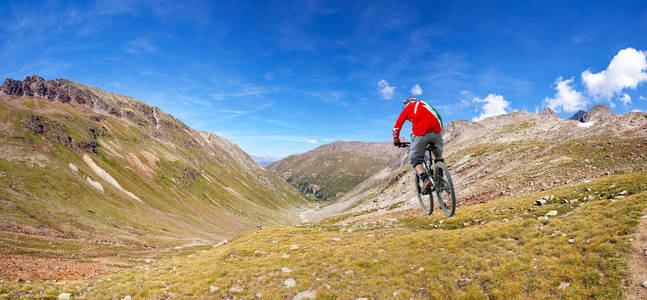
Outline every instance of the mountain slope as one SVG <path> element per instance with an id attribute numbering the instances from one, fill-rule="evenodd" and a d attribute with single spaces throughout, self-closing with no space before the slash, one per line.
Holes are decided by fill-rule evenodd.
<path id="1" fill-rule="evenodd" d="M 445 128 L 445 158 L 452 174 L 457 193 L 457 201 L 461 205 L 483 202 L 505 195 L 517 195 L 549 189 L 567 183 L 576 182 L 610 174 L 634 172 L 647 169 L 647 113 L 629 113 L 625 115 L 615 115 L 604 106 L 596 106 L 587 112 L 587 123 L 544 116 L 522 111 L 485 119 L 479 122 L 454 121 Z M 369 180 L 371 184 L 362 184 L 339 199 L 330 207 L 347 208 L 346 216 L 334 219 L 343 222 L 363 222 L 377 218 L 383 218 L 396 214 L 420 214 L 413 188 L 411 167 L 405 164 L 400 169 L 386 169 Z M 327 211 L 325 207 L 320 211 L 311 211 L 306 217 L 313 221 L 334 213 L 341 213 L 339 209 Z M 402 160 L 407 153 L 402 153 Z"/>
<path id="2" fill-rule="evenodd" d="M 32 75 L 23 81 L 6 80 L 0 88 L 0 238 L 2 244 L 0 255 L 39 253 L 48 256 L 73 255 L 110 245 L 121 247 L 162 247 L 201 242 L 210 242 L 264 224 L 299 223 L 297 213 L 310 205 L 295 190 L 281 179 L 254 163 L 248 155 L 234 144 L 212 133 L 198 132 L 169 115 L 136 99 L 110 93 L 63 79 L 47 80 Z M 50 247 L 53 238 L 76 250 L 81 243 L 86 250 L 66 251 Z"/>
<path id="3" fill-rule="evenodd" d="M 303 153 L 289 156 L 268 166 L 267 169 L 282 177 L 304 194 L 313 196 L 319 200 L 330 200 L 350 190 L 386 166 L 397 150 L 392 144 L 387 142 L 377 143 L 337 141 L 333 143 L 320 146 L 313 150 Z"/>

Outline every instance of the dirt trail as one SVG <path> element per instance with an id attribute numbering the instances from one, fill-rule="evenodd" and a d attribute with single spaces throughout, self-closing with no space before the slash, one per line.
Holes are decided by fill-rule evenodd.
<path id="1" fill-rule="evenodd" d="M 337 202 L 321 207 L 314 209 L 310 209 L 299 214 L 303 223 L 316 223 L 322 220 L 327 217 L 342 213 L 348 211 L 355 202 L 356 200 L 353 198 L 348 200 Z"/>
<path id="2" fill-rule="evenodd" d="M 639 226 L 634 238 L 631 257 L 629 259 L 629 266 L 631 273 L 631 277 L 628 283 L 629 286 L 625 295 L 627 299 L 647 299 L 647 288 L 640 286 L 642 282 L 647 281 L 647 253 L 645 252 L 647 249 L 647 212 L 644 212 L 645 216 L 641 217 Z"/>

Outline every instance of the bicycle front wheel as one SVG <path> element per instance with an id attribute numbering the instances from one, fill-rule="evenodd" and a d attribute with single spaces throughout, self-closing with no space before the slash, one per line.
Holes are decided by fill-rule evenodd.
<path id="1" fill-rule="evenodd" d="M 440 207 L 446 216 L 450 217 L 454 215 L 455 211 L 456 203 L 455 193 L 453 183 L 448 169 L 444 163 L 441 161 L 434 164 L 434 175 L 436 187 L 435 185 L 434 189 L 436 192 L 437 199 Z"/>

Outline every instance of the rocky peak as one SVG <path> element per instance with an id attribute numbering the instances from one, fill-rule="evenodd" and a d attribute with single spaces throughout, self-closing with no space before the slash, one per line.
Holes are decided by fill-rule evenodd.
<path id="1" fill-rule="evenodd" d="M 542 118 L 559 118 L 557 114 L 549 107 L 547 107 L 542 110 L 542 111 L 538 113 L 538 116 Z"/>
<path id="2" fill-rule="evenodd" d="M 577 111 L 572 117 L 569 118 L 569 120 L 574 120 L 578 121 L 583 122 L 583 118 L 586 112 L 582 110 Z"/>
<path id="3" fill-rule="evenodd" d="M 598 104 L 593 107 L 587 112 L 583 115 L 582 120 L 583 122 L 596 121 L 603 121 L 607 120 L 614 119 L 616 115 L 604 104 Z"/>

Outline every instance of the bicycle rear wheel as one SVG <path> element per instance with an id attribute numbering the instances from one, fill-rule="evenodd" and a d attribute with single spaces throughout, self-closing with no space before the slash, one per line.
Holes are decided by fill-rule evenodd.
<path id="1" fill-rule="evenodd" d="M 416 194 L 421 207 L 423 211 L 427 216 L 433 213 L 433 191 L 429 192 L 429 194 L 425 195 L 422 194 L 422 187 L 420 183 L 420 179 L 418 174 L 414 168 L 414 178 L 415 182 L 414 183 L 416 187 Z M 429 166 L 429 158 L 425 155 L 425 160 L 423 164 L 424 169 L 427 174 L 431 174 Z"/>
<path id="2" fill-rule="evenodd" d="M 444 163 L 442 161 L 434 163 L 434 180 L 436 185 L 434 189 L 436 192 L 437 199 L 440 207 L 446 216 L 450 217 L 454 215 L 455 211 L 456 203 L 455 193 L 453 183 L 448 169 Z"/>

